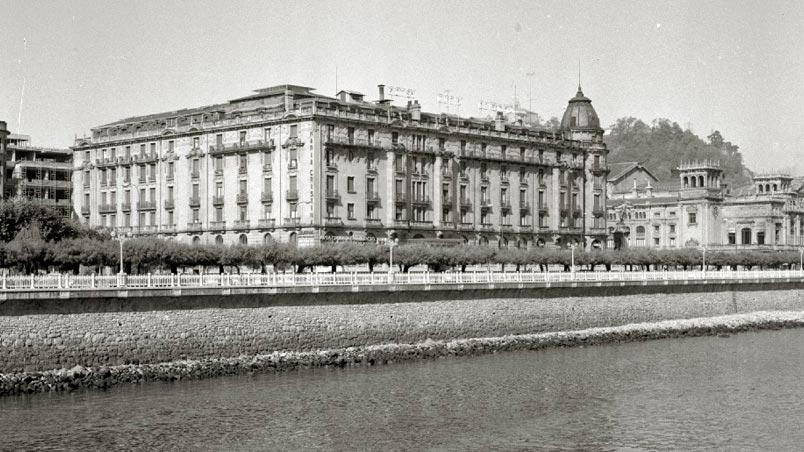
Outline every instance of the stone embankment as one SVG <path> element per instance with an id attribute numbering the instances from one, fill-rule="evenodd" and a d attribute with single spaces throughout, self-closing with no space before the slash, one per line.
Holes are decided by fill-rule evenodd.
<path id="1" fill-rule="evenodd" d="M 230 295 L 211 300 L 159 297 L 109 310 L 119 299 L 95 298 L 61 300 L 65 309 L 54 311 L 60 301 L 29 300 L 25 313 L 20 312 L 21 300 L 10 307 L 0 302 L 0 393 L 103 387 L 120 382 L 192 378 L 303 366 L 373 363 L 452 354 L 473 354 L 499 350 L 536 347 L 529 338 L 521 346 L 512 344 L 529 335 L 564 332 L 768 311 L 804 312 L 804 289 L 797 284 L 768 283 L 749 286 L 690 285 L 687 292 L 683 286 L 643 288 L 614 286 L 558 289 L 486 289 L 430 292 L 316 293 L 272 295 Z M 779 322 L 762 320 L 757 327 L 776 326 L 789 321 L 783 318 Z M 77 313 L 73 302 L 90 309 Z M 599 341 L 620 341 L 615 334 Z M 554 342 L 565 336 L 548 336 Z M 159 309 L 161 302 L 171 307 Z M 597 341 L 591 335 L 585 342 Z M 647 335 L 661 337 L 662 332 Z"/>
<path id="2" fill-rule="evenodd" d="M 28 372 L 0 375 L 0 395 L 71 390 L 82 388 L 104 388 L 123 383 L 137 383 L 149 381 L 171 381 L 270 371 L 284 371 L 308 367 L 371 365 L 410 360 L 429 359 L 451 356 L 477 355 L 502 351 L 535 350 L 551 347 L 569 347 L 632 342 L 666 338 L 722 335 L 746 331 L 800 327 L 804 326 L 804 312 L 772 311 L 694 319 L 676 320 L 611 327 L 592 328 L 573 331 L 450 340 L 430 340 L 414 344 L 385 344 L 306 352 L 281 352 L 216 359 L 186 360 L 154 364 L 131 364 L 112 366 L 90 367 L 77 366 L 73 368 L 41 372 Z"/>

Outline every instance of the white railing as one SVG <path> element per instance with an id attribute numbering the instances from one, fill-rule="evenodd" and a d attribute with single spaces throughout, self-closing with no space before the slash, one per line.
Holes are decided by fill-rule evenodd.
<path id="1" fill-rule="evenodd" d="M 267 287 L 367 286 L 388 285 L 446 285 L 512 283 L 570 283 L 574 282 L 595 283 L 606 283 L 652 281 L 719 281 L 748 282 L 759 280 L 785 280 L 794 279 L 804 282 L 804 273 L 799 270 L 768 270 L 744 271 L 706 271 L 580 272 L 469 272 L 433 273 L 429 272 L 387 273 L 348 272 L 332 273 L 205 274 L 195 275 L 162 274 L 89 276 L 80 276 L 56 274 L 38 275 L 2 276 L 0 291 L 33 291 L 66 290 L 173 288 L 236 287 Z"/>

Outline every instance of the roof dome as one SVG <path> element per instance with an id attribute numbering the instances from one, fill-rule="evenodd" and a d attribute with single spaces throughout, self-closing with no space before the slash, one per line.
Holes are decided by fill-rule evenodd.
<path id="1" fill-rule="evenodd" d="M 570 100 L 562 119 L 560 129 L 561 131 L 580 130 L 601 131 L 599 119 L 593 107 L 589 98 L 585 97 L 579 84 L 577 95 Z"/>

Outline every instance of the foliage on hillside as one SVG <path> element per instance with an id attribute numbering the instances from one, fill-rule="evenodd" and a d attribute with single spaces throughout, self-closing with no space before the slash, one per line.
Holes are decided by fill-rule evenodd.
<path id="1" fill-rule="evenodd" d="M 677 123 L 664 119 L 656 119 L 649 125 L 634 117 L 619 118 L 604 139 L 610 151 L 609 163 L 631 162 L 635 161 L 643 164 L 660 180 L 670 178 L 671 170 L 679 165 L 681 161 L 706 160 L 720 161 L 726 178 L 726 182 L 731 187 L 738 187 L 750 182 L 750 171 L 744 166 L 742 156 L 737 145 L 725 140 L 718 130 L 714 131 L 704 140 L 688 129 L 684 131 Z"/>

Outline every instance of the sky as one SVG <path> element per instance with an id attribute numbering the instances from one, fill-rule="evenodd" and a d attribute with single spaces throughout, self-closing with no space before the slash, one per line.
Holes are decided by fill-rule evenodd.
<path id="1" fill-rule="evenodd" d="M 392 1 L 115 1 L 60 1 L 4 0 L 0 22 L 0 116 L 14 133 L 28 133 L 37 146 L 69 147 L 93 127 L 128 117 L 224 102 L 246 95 L 258 88 L 287 83 L 315 87 L 320 94 L 334 95 L 337 89 L 357 90 L 376 100 L 378 83 L 412 89 L 425 111 L 445 111 L 436 101 L 438 92 L 462 97 L 461 116 L 480 116 L 479 101 L 509 103 L 515 99 L 545 117 L 560 116 L 577 89 L 579 73 L 585 95 L 591 98 L 604 127 L 620 118 L 631 116 L 647 121 L 667 117 L 703 137 L 716 130 L 741 148 L 748 167 L 757 171 L 785 171 L 804 176 L 804 128 L 800 114 L 804 90 L 804 2 L 796 1 Z"/>

